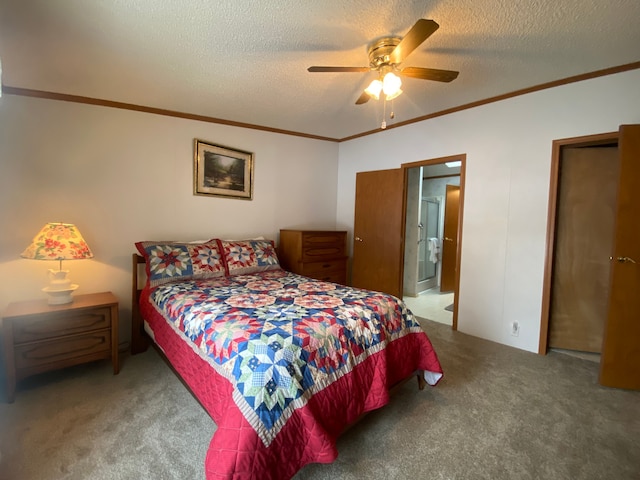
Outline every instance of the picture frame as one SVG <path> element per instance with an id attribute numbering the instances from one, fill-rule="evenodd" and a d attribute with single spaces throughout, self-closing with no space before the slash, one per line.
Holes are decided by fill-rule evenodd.
<path id="1" fill-rule="evenodd" d="M 254 153 L 207 142 L 195 138 L 194 149 L 194 195 L 217 196 L 222 197 L 252 200 L 253 196 Z"/>

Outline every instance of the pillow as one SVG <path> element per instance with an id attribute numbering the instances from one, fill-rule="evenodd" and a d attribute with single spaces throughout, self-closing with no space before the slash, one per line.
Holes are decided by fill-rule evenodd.
<path id="1" fill-rule="evenodd" d="M 219 245 L 224 261 L 226 269 L 228 275 L 234 275 L 247 274 L 270 270 L 280 269 L 279 263 L 275 248 L 274 242 L 269 240 L 245 240 L 235 241 L 219 240 Z"/>
<path id="2" fill-rule="evenodd" d="M 225 276 L 225 270 L 216 239 L 201 244 L 171 242 L 136 242 L 136 248 L 145 259 L 148 282 L 149 286 L 155 286 L 173 281 L 212 278 Z"/>

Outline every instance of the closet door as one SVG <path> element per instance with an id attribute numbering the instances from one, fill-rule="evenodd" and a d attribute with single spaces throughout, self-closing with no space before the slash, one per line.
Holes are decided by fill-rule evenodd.
<path id="1" fill-rule="evenodd" d="M 601 357 L 600 383 L 606 386 L 640 390 L 640 224 L 638 212 L 640 212 L 640 138 L 640 125 L 625 125 L 620 128 L 618 145 L 620 161 L 619 188 L 618 189 L 615 233 L 611 258 L 611 278 L 608 314 Z"/>

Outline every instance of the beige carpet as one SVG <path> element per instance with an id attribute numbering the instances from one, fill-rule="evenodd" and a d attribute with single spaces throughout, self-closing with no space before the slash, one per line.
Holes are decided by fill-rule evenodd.
<path id="1" fill-rule="evenodd" d="M 640 476 L 640 393 L 600 387 L 597 383 L 598 364 L 558 353 L 540 356 L 454 332 L 448 326 L 426 320 L 423 324 L 441 359 L 446 376 L 437 387 L 420 392 L 412 381 L 402 387 L 385 408 L 369 414 L 338 441 L 339 458 L 331 465 L 308 465 L 295 476 L 296 480 L 343 479 L 551 479 L 596 479 L 637 480 Z M 107 361 L 48 374 L 21 382 L 14 404 L 0 403 L 0 480 L 94 479 L 203 479 L 203 462 L 215 425 L 153 350 L 133 357 L 125 356 L 120 375 L 114 377 Z"/>

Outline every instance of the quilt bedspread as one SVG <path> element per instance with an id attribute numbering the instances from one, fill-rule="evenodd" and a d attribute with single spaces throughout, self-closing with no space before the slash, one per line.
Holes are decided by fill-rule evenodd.
<path id="1" fill-rule="evenodd" d="M 208 453 L 206 469 L 208 478 L 288 478 L 308 462 L 331 462 L 337 455 L 334 442 L 343 428 L 363 413 L 388 403 L 388 386 L 418 370 L 432 372 L 425 377 L 434 384 L 442 376 L 442 370 L 429 340 L 413 315 L 402 302 L 392 296 L 314 280 L 281 270 L 272 270 L 254 274 L 165 284 L 143 292 L 141 308 L 158 344 L 216 422 L 217 428 Z M 202 375 L 202 363 L 214 367 Z"/>

